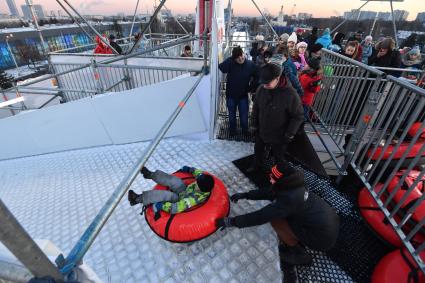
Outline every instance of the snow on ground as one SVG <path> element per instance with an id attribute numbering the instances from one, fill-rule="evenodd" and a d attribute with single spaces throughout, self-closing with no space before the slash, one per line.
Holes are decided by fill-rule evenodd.
<path id="1" fill-rule="evenodd" d="M 235 228 L 217 232 L 208 238 L 189 244 L 177 244 L 168 242 L 159 238 L 150 230 L 143 217 L 139 215 L 141 207 L 130 207 L 126 199 L 123 199 L 101 232 L 84 259 L 105 282 L 263 282 L 282 282 L 276 237 L 269 224 L 241 230 Z M 6 204 L 33 238 L 49 239 L 67 254 L 100 209 L 103 204 L 143 152 L 148 143 L 136 143 L 127 145 L 100 147 L 10 160 L 0 161 L 0 197 Z M 158 148 L 146 165 L 150 168 L 173 172 L 185 164 L 204 169 L 221 178 L 228 188 L 230 194 L 256 188 L 230 161 L 252 154 L 253 146 L 249 143 L 223 141 L 201 142 L 189 141 L 173 138 L 162 141 Z M 263 206 L 264 202 L 243 201 L 232 205 L 230 215 L 236 215 L 255 210 Z M 140 175 L 131 188 L 138 192 L 152 188 L 154 182 L 144 180 Z"/>

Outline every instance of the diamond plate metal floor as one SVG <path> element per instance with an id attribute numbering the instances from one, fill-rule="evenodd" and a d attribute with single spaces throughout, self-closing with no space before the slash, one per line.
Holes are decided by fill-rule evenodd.
<path id="1" fill-rule="evenodd" d="M 84 259 L 105 282 L 282 282 L 276 237 L 269 224 L 247 229 L 230 229 L 220 231 L 206 239 L 190 244 L 176 244 L 167 242 L 159 238 L 150 230 L 143 217 L 139 215 L 141 207 L 130 207 L 126 200 L 122 200 Z M 49 239 L 67 254 L 111 193 L 146 147 L 147 142 L 127 145 L 102 147 L 9 160 L 0 162 L 0 196 L 6 204 L 33 238 Z M 190 165 L 207 170 L 221 178 L 227 186 L 229 193 L 254 189 L 254 185 L 230 162 L 253 152 L 253 145 L 249 143 L 225 141 L 201 142 L 169 139 L 161 142 L 157 150 L 147 164 L 149 168 L 172 172 L 184 165 Z M 243 204 L 233 205 L 230 214 L 235 215 L 248 212 L 262 207 L 265 203 L 249 201 Z M 136 191 L 147 190 L 153 186 L 153 182 L 138 177 L 132 187 Z"/>

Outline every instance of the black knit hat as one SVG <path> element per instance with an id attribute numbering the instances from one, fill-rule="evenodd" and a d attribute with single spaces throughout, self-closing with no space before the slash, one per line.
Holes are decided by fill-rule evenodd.
<path id="1" fill-rule="evenodd" d="M 209 192 L 213 189 L 214 185 L 214 178 L 210 175 L 203 173 L 196 178 L 196 179 L 199 189 L 203 192 Z"/>
<path id="2" fill-rule="evenodd" d="M 260 77 L 262 82 L 266 84 L 270 82 L 274 79 L 279 77 L 281 75 L 282 71 L 282 67 L 277 64 L 273 63 L 269 63 L 267 64 L 261 68 L 260 73 Z"/>
<path id="3" fill-rule="evenodd" d="M 312 57 L 308 59 L 307 63 L 310 68 L 317 71 L 318 70 L 320 69 L 321 58 L 319 57 L 315 58 L 317 57 Z"/>
<path id="4" fill-rule="evenodd" d="M 289 176 L 296 172 L 296 171 L 290 164 L 285 161 L 282 161 L 277 164 L 278 165 L 273 166 L 271 170 L 270 177 L 274 179 L 276 181 L 287 176 Z"/>
<path id="5" fill-rule="evenodd" d="M 320 43 L 316 43 L 312 45 L 310 51 L 314 53 L 322 49 L 323 47 Z"/>

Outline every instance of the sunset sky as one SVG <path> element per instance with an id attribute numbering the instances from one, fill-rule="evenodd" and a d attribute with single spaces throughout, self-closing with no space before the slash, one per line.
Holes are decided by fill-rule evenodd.
<path id="1" fill-rule="evenodd" d="M 287 1 L 265 0 L 256 0 L 256 2 L 261 9 L 266 9 L 275 16 L 279 11 L 281 6 L 284 2 L 284 12 L 289 14 L 295 3 L 294 13 L 304 12 L 311 13 L 316 17 L 321 16 L 326 17 L 336 15 L 341 15 L 346 11 L 360 7 L 365 2 L 360 0 L 353 0 L 349 1 L 343 0 L 307 0 Z M 137 1 L 135 0 L 69 0 L 78 10 L 84 14 L 97 14 L 114 15 L 120 12 L 132 15 Z M 418 12 L 425 12 L 425 0 L 406 0 L 401 3 L 394 2 L 394 9 L 401 9 L 409 11 L 409 20 L 415 19 Z M 165 5 L 172 10 L 175 14 L 181 14 L 194 13 L 197 0 L 168 0 Z M 237 15 L 244 15 L 257 16 L 258 12 L 250 0 L 233 0 L 234 13 Z M 390 7 L 389 2 L 382 3 L 378 2 L 370 2 L 365 6 L 365 10 L 383 11 L 390 12 Z M 55 0 L 33 0 L 34 4 L 40 4 L 44 6 L 47 11 L 53 10 L 57 11 L 59 7 Z M 140 0 L 139 9 L 139 13 L 151 12 L 154 4 L 154 0 Z M 0 12 L 4 13 L 8 13 L 6 0 L 0 0 Z M 23 0 L 15 0 L 21 14 L 20 6 L 26 2 Z M 228 0 L 224 0 L 226 7 Z"/>

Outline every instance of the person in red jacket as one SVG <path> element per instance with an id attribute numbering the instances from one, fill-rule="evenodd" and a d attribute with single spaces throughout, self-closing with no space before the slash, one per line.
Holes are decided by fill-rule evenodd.
<path id="1" fill-rule="evenodd" d="M 101 40 L 99 36 L 96 36 L 95 40 L 96 40 L 97 45 L 94 51 L 94 54 L 113 54 L 112 49 L 108 46 Z M 108 40 L 104 34 L 103 37 L 106 40 Z"/>
<path id="2" fill-rule="evenodd" d="M 304 96 L 302 96 L 302 104 L 303 104 L 305 120 L 308 120 L 309 108 L 313 105 L 315 95 L 320 91 L 321 85 L 322 75 L 322 71 L 320 63 L 320 58 L 313 58 L 308 59 L 307 65 L 304 69 L 299 76 L 300 83 L 304 91 Z"/>

